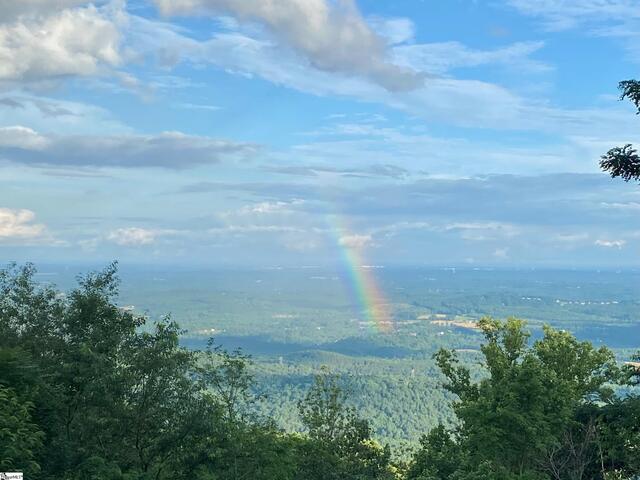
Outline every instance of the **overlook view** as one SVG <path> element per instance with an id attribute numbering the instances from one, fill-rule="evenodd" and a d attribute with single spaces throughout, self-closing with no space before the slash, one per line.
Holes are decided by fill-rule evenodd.
<path id="1" fill-rule="evenodd" d="M 640 130 L 640 0 L 357 1 L 353 0 L 0 0 L 0 479 L 131 480 L 197 479 L 508 480 L 640 480 L 640 159 L 635 148 Z"/>

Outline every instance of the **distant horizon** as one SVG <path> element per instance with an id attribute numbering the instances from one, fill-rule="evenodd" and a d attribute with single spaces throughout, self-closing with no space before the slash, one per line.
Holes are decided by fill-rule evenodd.
<path id="1" fill-rule="evenodd" d="M 321 270 L 325 271 L 344 270 L 344 264 L 334 263 L 301 265 L 269 264 L 260 265 L 250 264 L 231 264 L 225 263 L 204 265 L 200 264 L 144 263 L 124 262 L 120 260 L 84 262 L 42 262 L 28 260 L 24 261 L 16 261 L 0 262 L 0 269 L 13 264 L 19 267 L 28 264 L 34 264 L 39 274 L 47 274 L 45 268 L 72 269 L 78 269 L 78 274 L 101 270 L 115 261 L 118 265 L 118 270 L 123 272 L 130 271 L 170 271 L 199 272 L 232 270 L 243 271 L 273 271 L 281 269 L 288 270 Z M 563 272 L 582 271 L 596 273 L 600 271 L 611 273 L 640 271 L 640 264 L 620 266 L 612 265 L 564 265 L 560 264 L 520 265 L 513 264 L 503 265 L 443 264 L 390 264 L 362 265 L 363 268 L 377 269 L 400 270 L 424 269 L 445 271 L 449 270 L 480 271 L 559 271 Z"/>

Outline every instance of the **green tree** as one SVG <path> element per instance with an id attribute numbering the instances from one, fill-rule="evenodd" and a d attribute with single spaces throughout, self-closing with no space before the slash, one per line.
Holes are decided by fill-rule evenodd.
<path id="1" fill-rule="evenodd" d="M 640 158 L 631 144 L 624 145 L 626 146 L 613 148 L 601 157 L 600 165 L 602 169 L 610 174 L 612 178 L 619 177 L 627 182 L 631 180 L 640 180 Z M 620 100 L 629 99 L 637 109 L 637 113 L 640 113 L 640 81 L 636 80 L 627 80 L 619 82 L 619 88 L 621 92 Z"/>
<path id="2" fill-rule="evenodd" d="M 226 420 L 231 423 L 246 420 L 249 412 L 249 407 L 258 400 L 252 390 L 255 380 L 253 374 L 249 371 L 252 364 L 251 356 L 245 354 L 239 349 L 229 352 L 214 344 L 213 339 L 209 339 L 206 351 L 202 353 L 197 370 L 198 376 L 218 404 L 222 407 Z"/>
<path id="3" fill-rule="evenodd" d="M 154 332 L 144 332 L 134 336 L 123 347 L 122 377 L 124 388 L 117 419 L 121 424 L 119 439 L 113 439 L 121 448 L 121 456 L 127 466 L 150 478 L 168 478 L 173 476 L 185 452 L 189 451 L 196 436 L 209 434 L 215 408 L 205 395 L 201 385 L 192 379 L 195 369 L 195 354 L 179 347 L 179 335 L 181 331 L 176 323 L 168 320 L 155 325 Z"/>
<path id="4" fill-rule="evenodd" d="M 78 287 L 65 294 L 34 281 L 35 269 L 31 266 L 0 271 L 0 425 L 4 444 L 0 444 L 2 465 L 27 469 L 33 478 L 101 479 L 130 480 L 197 478 L 293 478 L 295 464 L 292 452 L 297 441 L 279 432 L 268 422 L 251 421 L 243 415 L 252 381 L 245 356 L 220 350 L 203 354 L 186 350 L 179 345 L 180 327 L 168 318 L 148 328 L 144 319 L 118 308 L 115 299 L 118 292 L 118 278 L 114 263 L 103 271 L 78 278 Z"/>
<path id="5" fill-rule="evenodd" d="M 442 350 L 436 355 L 437 362 L 447 380 L 445 388 L 458 397 L 453 407 L 461 424 L 456 430 L 457 442 L 447 438 L 442 428 L 425 440 L 412 468 L 413 478 L 445 478 L 439 472 L 449 475 L 452 464 L 434 454 L 434 444 L 453 451 L 460 464 L 454 477 L 484 478 L 481 469 L 493 472 L 494 478 L 583 478 L 589 464 L 594 461 L 595 443 L 594 418 L 586 419 L 587 430 L 578 418 L 578 411 L 585 405 L 600 404 L 611 400 L 612 392 L 607 383 L 618 378 L 613 354 L 605 348 L 596 349 L 589 342 L 579 342 L 569 333 L 545 328 L 543 338 L 530 345 L 524 322 L 513 317 L 504 322 L 485 317 L 478 323 L 486 340 L 481 348 L 487 376 L 478 382 L 472 382 L 469 370 L 460 364 L 454 352 Z M 584 454 L 566 457 L 566 452 L 576 450 L 580 441 L 589 445 L 583 449 Z"/>
<path id="6" fill-rule="evenodd" d="M 304 398 L 298 405 L 299 413 L 303 424 L 309 435 L 309 441 L 303 444 L 301 449 L 302 461 L 299 479 L 377 479 L 394 478 L 393 469 L 390 464 L 391 454 L 388 446 L 382 447 L 371 438 L 371 430 L 367 421 L 359 417 L 353 407 L 348 406 L 346 393 L 339 385 L 339 377 L 325 372 L 315 377 L 314 383 Z"/>
<path id="7" fill-rule="evenodd" d="M 465 453 L 461 447 L 454 439 L 452 432 L 447 431 L 443 425 L 439 425 L 420 439 L 420 448 L 416 453 L 407 474 L 407 480 L 448 480 L 468 461 L 464 457 Z"/>
<path id="8" fill-rule="evenodd" d="M 640 475 L 640 398 L 636 396 L 629 396 L 618 400 L 603 408 L 599 425 L 599 440 L 601 448 L 601 462 L 608 473 L 618 475 L 622 478 L 634 478 Z"/>
<path id="9" fill-rule="evenodd" d="M 618 465 L 613 468 L 612 478 L 622 478 L 628 474 L 638 475 L 640 468 L 638 459 L 640 454 L 636 448 L 640 421 L 638 417 L 638 405 L 640 401 L 637 394 L 617 400 L 615 404 L 606 409 L 601 428 L 606 439 L 608 449 L 602 456 L 609 455 L 608 462 L 612 465 Z M 614 178 L 619 177 L 627 182 L 631 180 L 640 181 L 640 156 L 630 143 L 624 146 L 611 149 L 601 158 L 600 167 Z M 620 99 L 627 99 L 633 103 L 637 110 L 636 114 L 640 114 L 640 81 L 631 79 L 619 82 L 619 88 L 621 92 Z M 627 383 L 636 386 L 640 385 L 640 369 L 633 367 L 627 367 Z M 634 360 L 640 360 L 640 353 L 637 353 Z"/>
<path id="10" fill-rule="evenodd" d="M 12 389 L 0 386 L 0 453 L 0 471 L 21 471 L 28 475 L 34 475 L 40 471 L 40 467 L 36 460 L 38 452 L 42 445 L 44 434 L 33 421 L 31 414 L 34 405 L 21 399 Z"/>
<path id="11" fill-rule="evenodd" d="M 190 473 L 186 478 L 205 479 L 230 479 L 237 480 L 250 478 L 254 480 L 294 479 L 297 469 L 297 447 L 304 439 L 282 433 L 270 421 L 251 415 L 251 407 L 259 398 L 253 393 L 254 379 L 250 371 L 251 358 L 239 350 L 228 352 L 210 342 L 206 351 L 200 352 L 194 378 L 205 391 L 205 397 L 210 403 L 212 410 L 208 417 L 211 430 L 194 438 L 183 463 Z"/>

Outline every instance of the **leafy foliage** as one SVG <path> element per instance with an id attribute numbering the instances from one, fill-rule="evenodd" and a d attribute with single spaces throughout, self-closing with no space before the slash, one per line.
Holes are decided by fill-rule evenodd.
<path id="1" fill-rule="evenodd" d="M 616 147 L 609 150 L 606 154 L 601 157 L 600 166 L 602 170 L 609 173 L 612 178 L 620 177 L 625 181 L 636 180 L 640 180 L 640 158 L 637 153 L 630 143 L 622 147 Z"/>
<path id="2" fill-rule="evenodd" d="M 543 338 L 530 345 L 524 322 L 510 317 L 505 323 L 487 317 L 479 323 L 486 341 L 482 348 L 487 376 L 478 382 L 471 382 L 468 370 L 458 362 L 455 353 L 443 350 L 437 354 L 437 361 L 448 381 L 445 387 L 458 397 L 454 409 L 460 421 L 459 427 L 449 434 L 441 426 L 425 438 L 410 470 L 410 479 L 466 478 L 553 479 L 601 478 L 624 467 L 634 474 L 638 473 L 629 457 L 634 455 L 632 444 L 620 444 L 621 439 L 633 438 L 628 425 L 613 433 L 606 433 L 616 424 L 606 420 L 615 404 L 623 410 L 633 411 L 634 399 L 615 400 L 610 385 L 620 378 L 613 354 L 604 347 L 596 349 L 589 342 L 580 342 L 567 332 L 545 328 Z M 607 461 L 607 453 L 610 448 L 612 457 Z M 618 465 L 615 459 L 625 457 Z"/>
<path id="3" fill-rule="evenodd" d="M 637 154 L 637 150 L 633 148 L 631 144 L 626 144 L 625 146 L 612 148 L 606 154 L 601 157 L 600 166 L 602 170 L 609 173 L 612 178 L 620 177 L 626 182 L 633 180 L 640 180 L 640 158 Z M 619 83 L 619 88 L 621 92 L 620 100 L 629 99 L 637 109 L 637 114 L 640 114 L 640 82 L 636 80 L 626 80 Z"/>
<path id="4" fill-rule="evenodd" d="M 0 460 L 0 471 L 10 471 L 23 470 L 28 474 L 33 474 L 39 472 L 39 467 L 34 458 L 34 452 L 42 446 L 43 434 L 33 422 L 30 412 L 33 406 L 30 402 L 22 402 L 13 390 L 0 386 L 0 404 L 2 408 L 0 412 L 0 449 L 2 456 Z"/>
<path id="5" fill-rule="evenodd" d="M 619 83 L 619 88 L 621 92 L 620 99 L 629 99 L 635 106 L 639 111 L 636 113 L 640 113 L 640 81 L 631 79 L 632 80 L 624 80 Z"/>
<path id="6" fill-rule="evenodd" d="M 304 453 L 304 478 L 313 479 L 335 478 L 340 479 L 377 479 L 392 478 L 392 471 L 389 467 L 391 454 L 388 447 L 383 448 L 371 438 L 371 430 L 367 421 L 360 418 L 352 407 L 347 406 L 345 392 L 339 387 L 336 376 L 324 373 L 315 377 L 315 383 L 308 392 L 304 400 L 300 401 L 298 406 L 303 425 L 307 429 L 310 441 Z M 333 473 L 330 477 L 326 471 L 326 465 L 333 465 Z"/>
<path id="7" fill-rule="evenodd" d="M 24 470 L 32 478 L 147 480 L 177 479 L 295 479 L 309 478 L 309 465 L 322 457 L 330 462 L 316 465 L 319 478 L 383 478 L 390 460 L 390 452 L 372 441 L 367 423 L 356 418 L 342 403 L 332 404 L 332 417 L 321 416 L 312 421 L 314 432 L 333 432 L 331 436 L 287 434 L 275 428 L 272 421 L 251 415 L 250 405 L 257 400 L 253 392 L 253 377 L 249 370 L 251 359 L 239 351 L 227 352 L 211 344 L 204 352 L 192 351 L 179 346 L 180 327 L 168 317 L 148 328 L 144 319 L 118 307 L 114 301 L 119 289 L 115 263 L 103 271 L 78 278 L 78 286 L 66 295 L 34 281 L 34 266 L 12 267 L 0 273 L 0 432 L 0 467 L 4 470 Z M 309 412 L 324 411 L 326 404 L 312 389 L 302 411 Z"/>

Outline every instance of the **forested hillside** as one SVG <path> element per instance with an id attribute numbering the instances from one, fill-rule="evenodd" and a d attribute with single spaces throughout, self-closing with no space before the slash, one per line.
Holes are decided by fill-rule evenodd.
<path id="1" fill-rule="evenodd" d="M 404 479 L 629 479 L 640 474 L 640 398 L 620 389 L 639 380 L 634 367 L 617 365 L 611 350 L 578 341 L 568 333 L 547 328 L 540 339 L 531 343 L 524 322 L 512 318 L 504 322 L 487 318 L 481 321 L 484 374 L 478 380 L 451 350 L 440 350 L 435 359 L 446 381 L 408 394 L 450 399 L 455 421 L 421 434 L 420 447 L 408 456 L 375 441 L 366 413 L 352 408 L 338 378 L 326 369 L 317 376 L 290 416 L 300 425 L 300 431 L 281 431 L 269 416 L 255 414 L 254 403 L 269 401 L 258 396 L 250 358 L 238 351 L 229 353 L 212 345 L 202 351 L 187 350 L 179 345 L 180 327 L 169 319 L 148 326 L 145 319 L 117 306 L 118 280 L 115 266 L 80 278 L 77 288 L 66 294 L 34 281 L 34 267 L 8 268 L 0 276 L 0 471 L 25 471 L 27 478 L 48 479 Z M 422 415 L 421 411 L 405 411 L 403 416 Z"/>
<path id="2" fill-rule="evenodd" d="M 302 428 L 296 407 L 323 364 L 340 376 L 339 385 L 348 392 L 349 403 L 370 421 L 376 439 L 397 451 L 407 445 L 415 447 L 421 434 L 441 424 L 452 425 L 455 420 L 450 404 L 454 396 L 440 387 L 444 380 L 432 356 L 441 348 L 454 349 L 477 380 L 482 376 L 480 344 L 483 336 L 474 323 L 485 315 L 501 319 L 513 315 L 526 320 L 533 339 L 542 338 L 544 324 L 572 332 L 577 338 L 610 347 L 619 361 L 628 361 L 637 348 L 640 328 L 637 318 L 640 275 L 636 270 L 564 270 L 419 267 L 378 269 L 375 275 L 391 301 L 395 326 L 392 332 L 382 333 L 372 327 L 361 307 L 344 293 L 348 290 L 340 271 L 300 268 L 188 271 L 166 269 L 132 268 L 129 264 L 118 270 L 123 282 L 118 304 L 149 316 L 149 325 L 169 311 L 187 332 L 181 336 L 181 344 L 194 349 L 203 349 L 210 335 L 229 351 L 239 347 L 252 354 L 255 392 L 268 398 L 255 404 L 254 410 L 273 419 L 279 427 L 293 432 Z M 73 274 L 62 266 L 46 266 L 36 278 L 41 281 L 54 281 L 67 290 L 73 287 Z"/>

